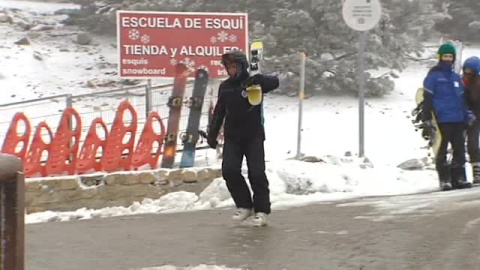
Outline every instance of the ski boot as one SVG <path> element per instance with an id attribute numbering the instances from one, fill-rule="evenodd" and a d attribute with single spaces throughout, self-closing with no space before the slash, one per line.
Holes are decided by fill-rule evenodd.
<path id="1" fill-rule="evenodd" d="M 237 209 L 232 217 L 233 220 L 237 222 L 239 222 L 243 221 L 254 214 L 253 210 L 251 209 L 241 208 L 237 208 Z"/>
<path id="2" fill-rule="evenodd" d="M 473 184 L 480 184 L 480 162 L 476 162 L 471 164 L 472 165 L 473 175 Z"/>
<path id="3" fill-rule="evenodd" d="M 451 178 L 450 171 L 450 167 L 447 165 L 437 165 L 436 168 L 439 178 L 440 186 L 441 190 L 444 191 L 452 190 Z"/>
<path id="4" fill-rule="evenodd" d="M 255 214 L 253 221 L 254 226 L 256 227 L 260 227 L 267 226 L 268 224 L 267 218 L 267 214 L 260 212 L 259 212 Z"/>
<path id="5" fill-rule="evenodd" d="M 451 171 L 452 186 L 454 189 L 458 189 L 471 188 L 472 184 L 471 183 L 467 181 L 465 167 L 461 166 L 452 166 Z"/>
<path id="6" fill-rule="evenodd" d="M 448 191 L 453 189 L 453 188 L 450 182 L 442 181 L 440 181 L 440 187 L 442 191 Z"/>

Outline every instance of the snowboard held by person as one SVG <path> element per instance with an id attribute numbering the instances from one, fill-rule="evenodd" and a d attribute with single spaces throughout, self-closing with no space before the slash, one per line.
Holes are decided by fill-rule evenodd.
<path id="1" fill-rule="evenodd" d="M 222 63 L 226 69 L 229 77 L 219 85 L 218 100 L 215 106 L 213 116 L 208 127 L 207 142 L 212 149 L 217 147 L 217 136 L 223 123 L 224 137 L 222 171 L 222 175 L 226 182 L 227 187 L 234 201 L 237 208 L 232 218 L 236 221 L 243 221 L 254 214 L 253 222 L 255 226 L 267 226 L 267 216 L 271 211 L 269 184 L 265 171 L 265 160 L 264 147 L 265 133 L 263 123 L 263 105 L 252 106 L 247 99 L 249 85 L 260 85 L 263 93 L 267 93 L 279 87 L 278 77 L 260 74 L 250 76 L 248 69 L 249 65 L 246 55 L 241 51 L 236 50 L 222 55 Z M 244 156 L 245 156 L 248 169 L 248 177 L 253 194 L 253 198 L 241 171 Z"/>

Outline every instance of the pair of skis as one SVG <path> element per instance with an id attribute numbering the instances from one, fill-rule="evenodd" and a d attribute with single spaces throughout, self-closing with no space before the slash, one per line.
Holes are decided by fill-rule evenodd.
<path id="1" fill-rule="evenodd" d="M 256 74 L 261 73 L 261 69 L 263 60 L 263 42 L 259 41 L 251 43 L 250 52 L 250 75 L 252 76 Z M 259 105 L 263 99 L 263 95 L 262 90 L 260 85 L 252 85 L 247 88 L 247 97 L 250 104 L 254 106 Z"/>

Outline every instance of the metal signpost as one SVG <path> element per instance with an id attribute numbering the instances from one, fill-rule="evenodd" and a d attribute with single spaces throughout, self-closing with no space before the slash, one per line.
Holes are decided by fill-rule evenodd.
<path id="1" fill-rule="evenodd" d="M 299 97 L 299 110 L 298 121 L 297 142 L 297 149 L 296 158 L 299 159 L 302 157 L 301 148 L 301 140 L 303 112 L 303 102 L 305 95 L 305 71 L 306 57 L 305 53 L 301 53 L 300 55 L 301 59 L 300 64 L 300 76 Z"/>
<path id="2" fill-rule="evenodd" d="M 359 65 L 358 69 L 359 91 L 359 156 L 363 157 L 365 153 L 365 147 L 364 143 L 365 139 L 364 132 L 365 128 L 364 113 L 365 78 L 363 75 L 365 69 L 364 62 L 364 54 L 367 36 L 365 32 L 375 27 L 378 23 L 381 17 L 381 5 L 379 0 L 345 0 L 342 11 L 343 18 L 346 24 L 354 30 L 361 31 L 359 38 Z"/>

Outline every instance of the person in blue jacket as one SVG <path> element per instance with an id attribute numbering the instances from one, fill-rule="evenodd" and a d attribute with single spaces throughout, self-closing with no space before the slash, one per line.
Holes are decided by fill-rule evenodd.
<path id="1" fill-rule="evenodd" d="M 472 111 L 475 116 L 468 129 L 467 134 L 467 145 L 468 153 L 473 172 L 473 184 L 480 184 L 480 149 L 479 145 L 480 123 L 480 58 L 476 56 L 473 56 L 466 59 L 463 65 L 463 81 L 465 88 L 466 101 L 468 108 Z"/>
<path id="2" fill-rule="evenodd" d="M 428 131 L 434 128 L 432 122 L 432 113 L 433 111 L 438 124 L 442 138 L 438 152 L 436 156 L 436 169 L 438 173 L 441 190 L 450 190 L 453 188 L 467 188 L 472 186 L 466 179 L 465 164 L 465 138 L 464 133 L 467 127 L 469 117 L 466 105 L 463 86 L 460 75 L 453 70 L 456 54 L 456 50 L 453 44 L 447 43 L 440 46 L 438 50 L 439 61 L 437 65 L 430 69 L 424 81 L 424 108 L 423 121 Z M 448 164 L 446 156 L 449 142 L 453 149 L 453 153 L 452 164 Z"/>

